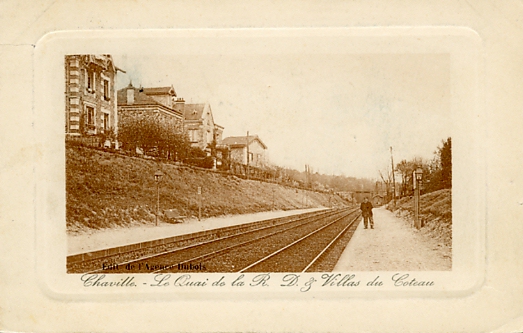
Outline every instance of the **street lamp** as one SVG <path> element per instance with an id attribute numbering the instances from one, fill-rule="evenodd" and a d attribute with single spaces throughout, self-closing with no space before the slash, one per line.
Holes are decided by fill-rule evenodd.
<path id="1" fill-rule="evenodd" d="M 272 188 L 272 210 L 274 210 L 275 202 L 275 188 Z"/>
<path id="2" fill-rule="evenodd" d="M 159 184 L 163 175 L 163 173 L 159 170 L 157 170 L 154 175 L 155 181 L 157 185 L 157 206 L 156 217 L 156 221 L 155 223 L 157 227 L 158 225 L 159 205 Z"/>
<path id="3" fill-rule="evenodd" d="M 415 223 L 417 230 L 421 227 L 419 219 L 420 199 L 420 189 L 422 181 L 423 174 L 423 170 L 421 168 L 417 168 L 414 172 L 414 178 L 415 198 L 414 202 L 415 208 L 414 206 L 415 212 Z"/>
<path id="4" fill-rule="evenodd" d="M 417 168 L 415 172 L 416 178 L 417 181 L 421 182 L 423 173 L 423 170 L 421 168 Z"/>

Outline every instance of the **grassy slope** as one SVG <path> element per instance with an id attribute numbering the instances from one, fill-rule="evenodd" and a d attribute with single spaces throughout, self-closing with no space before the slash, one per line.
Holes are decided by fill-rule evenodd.
<path id="1" fill-rule="evenodd" d="M 422 230 L 433 237 L 442 241 L 445 245 L 450 246 L 452 245 L 452 209 L 451 207 L 452 197 L 450 188 L 429 193 L 421 196 L 420 207 L 420 218 L 425 221 L 425 225 Z M 409 220 L 413 220 L 413 198 L 404 198 L 397 202 L 398 214 Z"/>
<path id="2" fill-rule="evenodd" d="M 272 210 L 274 192 L 274 210 L 285 210 L 305 208 L 305 197 L 301 189 L 297 194 L 295 189 L 268 183 L 250 180 L 245 180 L 232 176 L 192 169 L 141 158 L 130 157 L 83 147 L 67 147 L 66 152 L 66 211 L 68 232 L 81 232 L 90 229 L 99 229 L 147 223 L 154 223 L 157 193 L 153 175 L 158 168 L 165 174 L 160 184 L 160 210 L 176 208 L 184 216 L 198 216 L 198 202 L 197 187 L 202 186 L 202 216 L 206 217 L 233 214 L 251 213 Z M 329 195 L 309 191 L 308 207 L 329 206 Z M 337 196 L 333 196 L 332 203 L 339 205 L 347 203 Z"/>

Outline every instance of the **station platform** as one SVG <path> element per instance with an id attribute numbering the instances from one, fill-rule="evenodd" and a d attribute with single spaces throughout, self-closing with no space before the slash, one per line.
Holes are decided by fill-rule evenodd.
<path id="1" fill-rule="evenodd" d="M 115 247 L 133 244 L 147 241 L 215 229 L 219 228 L 286 216 L 321 210 L 326 208 L 310 208 L 308 209 L 303 209 L 284 211 L 270 211 L 257 213 L 207 218 L 199 221 L 195 218 L 188 219 L 183 223 L 177 223 L 175 224 L 160 222 L 158 226 L 152 225 L 140 225 L 99 230 L 95 230 L 79 234 L 67 235 L 67 255 L 73 255 L 81 253 L 96 251 Z"/>
<path id="2" fill-rule="evenodd" d="M 451 270 L 452 264 L 450 250 L 438 242 L 409 225 L 406 221 L 397 217 L 383 207 L 373 209 L 374 223 L 374 229 L 364 229 L 363 221 L 361 220 L 351 240 L 342 254 L 334 270 L 340 272 L 369 271 L 436 271 Z"/>

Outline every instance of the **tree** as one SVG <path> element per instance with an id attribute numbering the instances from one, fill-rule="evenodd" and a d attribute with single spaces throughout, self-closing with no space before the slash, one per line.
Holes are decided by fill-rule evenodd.
<path id="1" fill-rule="evenodd" d="M 441 167 L 441 184 L 442 188 L 452 188 L 452 154 L 451 140 L 450 136 L 447 140 L 442 142 L 442 147 L 438 147 L 438 153 L 440 161 Z"/>
<path id="2" fill-rule="evenodd" d="M 128 150 L 134 153 L 138 147 L 145 155 L 153 155 L 164 158 L 175 160 L 182 159 L 187 153 L 190 147 L 188 139 L 180 127 L 175 124 L 161 122 L 158 118 L 144 116 L 140 117 L 126 117 L 120 123 L 118 135 L 118 139 L 122 144 L 124 149 Z"/>
<path id="3" fill-rule="evenodd" d="M 384 177 L 382 172 L 380 169 L 379 173 L 382 180 L 386 187 L 386 193 L 388 200 L 392 197 L 392 191 L 391 186 L 393 181 L 392 180 L 392 172 L 388 170 L 386 173 L 386 176 Z"/>
<path id="4" fill-rule="evenodd" d="M 397 165 L 396 169 L 401 173 L 402 181 L 401 196 L 411 195 L 412 187 L 412 174 L 415 169 L 419 168 L 423 168 L 423 193 L 429 193 L 438 190 L 452 188 L 452 170 L 451 147 L 451 139 L 450 137 L 446 140 L 442 141 L 442 145 L 437 148 L 431 161 L 426 162 L 419 158 L 415 158 L 411 161 L 403 160 L 399 163 Z"/>
<path id="5" fill-rule="evenodd" d="M 400 172 L 402 180 L 402 184 L 400 190 L 400 197 L 405 197 L 408 193 L 408 185 L 412 180 L 412 170 L 413 172 L 412 162 L 407 162 L 407 160 L 403 160 L 397 164 L 395 169 Z"/>

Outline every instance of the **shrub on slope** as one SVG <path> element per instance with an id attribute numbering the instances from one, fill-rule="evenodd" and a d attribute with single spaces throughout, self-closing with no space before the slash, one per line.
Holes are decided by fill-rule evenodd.
<path id="1" fill-rule="evenodd" d="M 435 191 L 421 196 L 420 201 L 420 217 L 425 223 L 425 224 L 421 231 L 428 233 L 432 237 L 438 239 L 447 246 L 451 247 L 452 243 L 452 196 L 451 189 L 442 189 L 444 190 Z M 413 197 L 405 197 L 398 201 L 396 207 L 396 214 L 407 219 L 411 224 L 414 218 L 413 203 Z"/>

